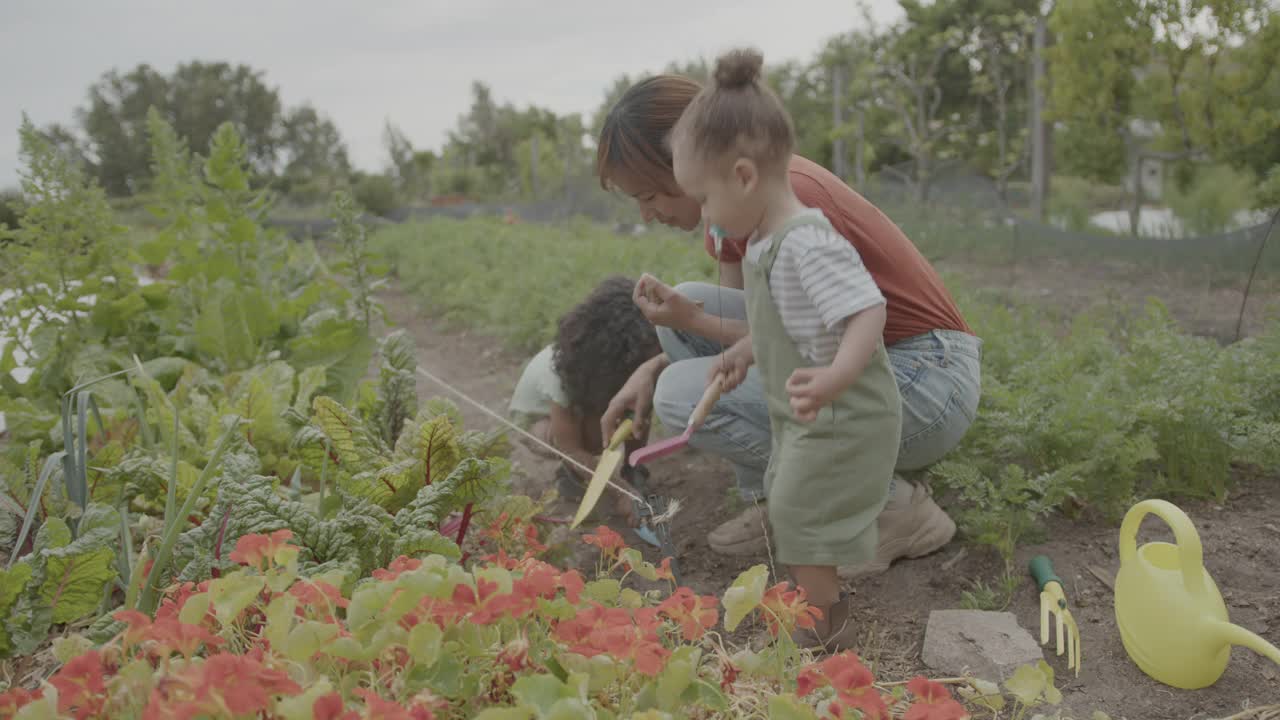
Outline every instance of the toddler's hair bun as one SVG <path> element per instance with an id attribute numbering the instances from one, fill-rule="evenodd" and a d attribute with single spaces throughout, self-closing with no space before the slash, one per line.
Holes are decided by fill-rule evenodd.
<path id="1" fill-rule="evenodd" d="M 752 49 L 737 49 L 729 52 L 721 56 L 717 61 L 714 73 L 714 80 L 719 88 L 733 90 L 748 87 L 756 83 L 760 76 L 763 64 L 763 56 L 759 51 Z"/>

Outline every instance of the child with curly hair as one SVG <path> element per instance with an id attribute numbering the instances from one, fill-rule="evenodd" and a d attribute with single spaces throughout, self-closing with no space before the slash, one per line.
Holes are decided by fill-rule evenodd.
<path id="1" fill-rule="evenodd" d="M 638 366 L 661 351 L 656 331 L 632 301 L 636 280 L 617 275 L 606 278 L 582 301 L 559 319 L 556 339 L 528 362 L 513 394 L 509 409 L 514 420 L 539 438 L 588 467 L 596 467 L 603 444 L 600 420 L 610 401 Z M 589 475 L 563 461 L 556 472 L 560 494 L 571 499 L 581 498 Z M 620 495 L 617 509 L 633 527 L 637 523 L 628 498 Z M 638 470 L 628 465 L 623 467 L 623 485 Z M 644 444 L 643 436 L 628 439 L 629 450 Z M 529 449 L 549 457 L 545 449 L 529 442 Z"/>
<path id="2" fill-rule="evenodd" d="M 776 556 L 822 616 L 812 630 L 798 629 L 793 638 L 802 646 L 839 652 L 856 641 L 848 596 L 840 592 L 837 567 L 871 559 L 877 546 L 877 516 L 886 504 L 899 446 L 902 402 L 882 338 L 886 315 L 884 297 L 853 245 L 837 232 L 822 212 L 802 205 L 788 180 L 788 162 L 795 142 L 792 121 L 778 97 L 760 80 L 762 56 L 754 50 L 735 50 L 718 59 L 712 85 L 703 89 L 682 114 L 669 137 L 675 179 L 684 193 L 698 201 L 715 237 L 749 238 L 743 265 L 749 334 L 726 351 L 722 362 L 712 365 L 708 382 L 721 382 L 725 393 L 742 383 L 751 364 L 758 364 L 770 420 L 772 449 L 764 481 L 768 520 L 775 538 Z"/>

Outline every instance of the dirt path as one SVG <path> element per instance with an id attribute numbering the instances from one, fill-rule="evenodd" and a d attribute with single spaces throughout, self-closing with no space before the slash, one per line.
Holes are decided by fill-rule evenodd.
<path id="1" fill-rule="evenodd" d="M 1222 718 L 1255 706 L 1280 702 L 1280 668 L 1248 650 L 1234 647 L 1227 670 L 1215 686 L 1199 691 L 1180 691 L 1149 680 L 1127 657 L 1115 626 L 1111 590 L 1090 572 L 1091 567 L 1113 579 L 1119 566 L 1116 527 L 1076 523 L 1055 516 L 1049 523 L 1047 543 L 1021 548 L 1016 559 L 1022 568 L 1034 554 L 1048 553 L 1065 582 L 1071 605 L 1081 630 L 1083 663 L 1078 679 L 1066 671 L 1065 662 L 1049 649 L 1044 656 L 1054 668 L 1064 696 L 1063 717 L 1087 718 L 1096 709 L 1118 719 Z M 970 545 L 948 570 L 943 567 L 966 547 L 960 537 L 931 557 L 897 563 L 883 575 L 859 582 L 852 590 L 867 639 L 860 653 L 882 680 L 905 679 L 926 670 L 919 657 L 930 610 L 960 607 L 961 593 L 972 588 L 971 581 L 996 582 L 1001 566 L 995 554 Z M 1205 564 L 1223 592 L 1232 621 L 1280 646 L 1280 478 L 1245 479 L 1224 507 L 1202 502 L 1179 504 L 1195 522 L 1204 546 Z M 699 593 L 720 595 L 740 572 L 768 557 L 724 557 L 711 552 L 704 537 L 735 510 L 729 497 L 731 477 L 727 463 L 692 450 L 655 462 L 651 482 L 655 490 L 684 503 L 671 528 L 685 584 Z M 405 295 L 390 291 L 382 296 L 392 320 L 414 336 L 422 366 L 496 412 L 503 413 L 526 358 L 502 351 L 493 339 L 474 332 L 448 332 Z M 536 497 L 549 486 L 554 465 L 514 442 L 518 490 Z M 1039 637 L 1038 596 L 1029 575 L 1015 593 L 1010 608 L 1021 625 Z M 655 562 L 658 553 L 631 534 L 602 500 L 597 514 Z M 491 429 L 498 423 L 463 402 L 458 402 L 468 427 Z M 1172 535 L 1154 519 L 1146 521 L 1140 542 L 1172 539 Z M 417 388 L 421 398 L 452 395 L 422 377 Z M 556 513 L 568 517 L 574 508 L 563 502 Z M 587 564 L 595 557 L 588 546 L 579 556 Z M 748 627 L 741 635 L 760 630 Z"/>

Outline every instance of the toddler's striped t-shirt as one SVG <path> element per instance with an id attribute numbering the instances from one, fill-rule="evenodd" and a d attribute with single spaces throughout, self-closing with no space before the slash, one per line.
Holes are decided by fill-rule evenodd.
<path id="1" fill-rule="evenodd" d="M 851 243 L 831 229 L 806 224 L 792 229 L 786 235 L 769 276 L 770 291 L 785 328 L 802 355 L 816 365 L 828 365 L 834 360 L 849 316 L 887 301 Z M 758 265 L 776 238 L 771 236 L 752 240 L 746 247 L 746 261 Z M 822 216 L 821 210 L 809 207 L 804 213 Z"/>

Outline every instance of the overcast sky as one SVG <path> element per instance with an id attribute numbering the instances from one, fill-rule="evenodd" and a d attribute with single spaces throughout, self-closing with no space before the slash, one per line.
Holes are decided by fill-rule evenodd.
<path id="1" fill-rule="evenodd" d="M 370 0 L 360 3 L 323 0 L 186 0 L 6 0 L 0 35 L 0 188 L 17 185 L 18 130 L 24 110 L 37 125 L 71 121 L 73 109 L 84 102 L 87 88 L 111 67 L 127 70 L 145 61 L 167 74 L 180 62 L 196 59 L 246 64 L 265 72 L 266 83 L 278 89 L 286 108 L 308 100 L 337 123 L 355 166 L 372 171 L 386 164 L 380 136 L 387 118 L 401 127 L 418 148 L 439 149 L 447 132 L 468 107 L 471 81 L 487 82 L 498 101 L 544 106 L 558 113 L 582 112 L 587 119 L 600 103 L 606 88 L 618 74 L 660 70 L 668 61 L 709 57 L 737 44 L 755 44 L 769 63 L 790 59 L 810 60 L 827 38 L 854 27 L 861 20 L 856 0 L 651 0 L 647 4 L 584 0 Z M 867 0 L 880 23 L 901 15 L 895 0 Z"/>

